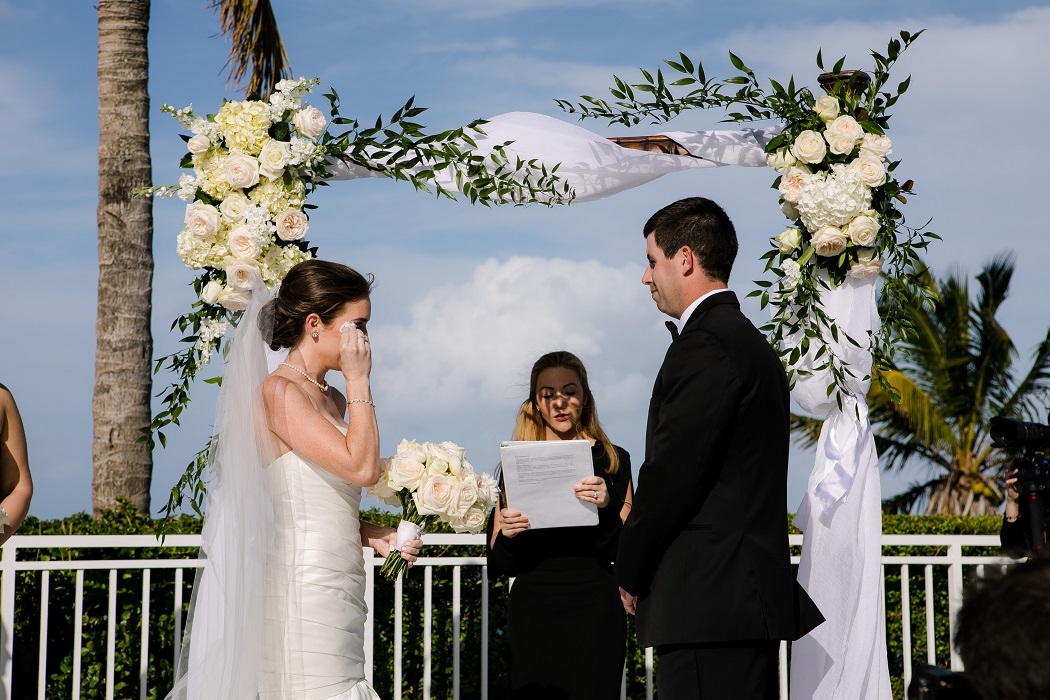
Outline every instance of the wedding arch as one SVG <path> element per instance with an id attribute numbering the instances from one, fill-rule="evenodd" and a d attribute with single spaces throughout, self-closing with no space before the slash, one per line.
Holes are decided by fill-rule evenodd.
<path id="1" fill-rule="evenodd" d="M 911 277 L 934 233 L 907 225 L 900 210 L 913 183 L 898 181 L 888 129 L 889 111 L 909 86 L 909 78 L 888 89 L 891 67 L 920 34 L 901 31 L 883 53 L 872 51 L 872 72 L 843 71 L 843 59 L 820 76 L 821 97 L 791 80 L 764 85 L 737 55 L 729 54 L 737 74 L 725 79 L 708 78 L 701 63 L 681 54 L 655 73 L 642 69 L 642 82 L 630 84 L 615 76 L 610 100 L 591 97 L 556 101 L 568 113 L 630 127 L 664 123 L 690 109 L 719 109 L 731 123 L 773 122 L 763 127 L 693 132 L 667 131 L 654 136 L 607 139 L 574 125 L 538 114 L 512 113 L 428 136 L 415 120 L 423 111 L 410 100 L 389 119 L 367 126 L 341 115 L 336 90 L 326 94 L 331 118 L 303 101 L 319 80 L 280 81 L 270 98 L 224 103 L 215 115 L 198 116 L 190 109 L 165 108 L 191 133 L 181 167 L 192 170 L 175 186 L 150 188 L 150 194 L 177 195 L 188 204 L 177 247 L 180 258 L 199 273 L 193 284 L 200 299 L 172 325 L 186 334 L 183 350 L 156 362 L 177 376 L 147 434 L 164 444 L 164 431 L 189 403 L 190 382 L 222 346 L 225 333 L 245 307 L 254 280 L 276 285 L 293 265 L 317 254 L 307 242 L 309 193 L 333 181 L 383 176 L 409 182 L 418 189 L 483 205 L 538 203 L 551 206 L 604 198 L 675 171 L 729 166 L 772 167 L 786 225 L 763 257 L 772 279 L 758 280 L 754 293 L 773 318 L 764 328 L 787 368 L 794 398 L 805 411 L 824 417 L 814 467 L 794 521 L 806 536 L 798 577 L 829 621 L 795 644 L 792 657 L 792 696 L 890 698 L 880 580 L 881 498 L 876 454 L 865 398 L 872 380 L 894 393 L 880 373 L 892 360 L 895 338 L 908 334 L 911 320 L 902 312 L 904 295 L 927 294 Z M 173 489 L 167 513 L 180 509 L 185 497 L 201 513 L 205 447 Z M 816 65 L 826 70 L 819 50 Z"/>

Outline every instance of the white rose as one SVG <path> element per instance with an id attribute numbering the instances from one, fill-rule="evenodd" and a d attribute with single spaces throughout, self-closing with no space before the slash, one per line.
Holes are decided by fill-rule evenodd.
<path id="1" fill-rule="evenodd" d="M 390 460 L 389 480 L 392 487 L 396 490 L 402 489 L 415 490 L 426 475 L 426 469 L 424 464 L 418 461 L 399 454 Z"/>
<path id="2" fill-rule="evenodd" d="M 257 259 L 261 253 L 262 247 L 257 237 L 246 226 L 240 226 L 228 232 L 227 241 L 231 254 L 237 258 L 251 260 Z"/>
<path id="3" fill-rule="evenodd" d="M 833 226 L 827 226 L 817 231 L 813 236 L 811 240 L 811 244 L 818 255 L 825 257 L 831 257 L 840 254 L 845 250 L 847 242 L 846 235 L 839 229 Z"/>
<path id="4" fill-rule="evenodd" d="M 303 136 L 308 138 L 315 139 L 325 132 L 327 121 L 323 113 L 319 109 L 309 106 L 296 113 L 293 120 L 293 124 L 296 130 Z"/>
<path id="5" fill-rule="evenodd" d="M 860 150 L 859 152 L 861 156 L 869 156 L 877 158 L 885 158 L 892 153 L 892 143 L 889 137 L 883 135 L 865 134 L 860 145 Z"/>
<path id="6" fill-rule="evenodd" d="M 847 228 L 847 233 L 851 241 L 858 246 L 869 247 L 874 245 L 879 231 L 879 223 L 877 219 L 871 216 L 865 215 L 861 215 L 852 220 Z"/>
<path id="7" fill-rule="evenodd" d="M 454 517 L 463 517 L 467 511 L 477 503 L 479 499 L 479 495 L 475 481 L 472 477 L 471 479 L 459 479 L 455 481 L 452 503 L 448 514 Z"/>
<path id="8" fill-rule="evenodd" d="M 213 235 L 217 232 L 219 225 L 219 211 L 213 206 L 197 201 L 187 205 L 184 221 L 192 234 L 200 238 Z"/>
<path id="9" fill-rule="evenodd" d="M 242 154 L 231 154 L 226 160 L 223 166 L 229 183 L 234 188 L 242 189 L 255 186 L 259 181 L 259 162 L 256 158 Z"/>
<path id="10" fill-rule="evenodd" d="M 775 153 L 767 154 L 766 161 L 768 166 L 780 172 L 789 167 L 796 165 L 798 161 L 791 153 L 789 149 L 785 148 L 780 148 Z"/>
<path id="11" fill-rule="evenodd" d="M 813 109 L 824 122 L 828 122 L 834 120 L 839 114 L 839 104 L 838 99 L 830 95 L 823 95 L 816 100 Z"/>
<path id="12" fill-rule="evenodd" d="M 792 221 L 797 221 L 800 215 L 799 211 L 795 203 L 784 200 L 780 205 L 781 210 L 788 219 Z"/>
<path id="13" fill-rule="evenodd" d="M 480 508 L 476 507 L 471 507 L 462 517 L 450 519 L 449 523 L 455 532 L 461 533 L 466 532 L 477 534 L 484 526 L 486 519 L 486 512 Z"/>
<path id="14" fill-rule="evenodd" d="M 429 514 L 440 515 L 447 514 L 453 498 L 453 482 L 450 476 L 440 474 L 431 474 L 426 477 L 419 488 L 412 494 L 418 512 L 425 515 Z"/>
<path id="15" fill-rule="evenodd" d="M 397 506 L 401 505 L 397 496 L 395 490 L 390 484 L 385 473 L 376 484 L 366 489 L 370 495 L 391 505 Z"/>
<path id="16" fill-rule="evenodd" d="M 201 300 L 207 304 L 215 304 L 224 289 L 222 284 L 221 284 L 213 280 L 208 282 L 202 290 L 201 295 Z"/>
<path id="17" fill-rule="evenodd" d="M 305 236 L 309 228 L 309 223 L 305 213 L 297 209 L 286 209 L 279 214 L 276 220 L 276 228 L 278 237 L 286 241 L 300 240 Z"/>
<path id="18" fill-rule="evenodd" d="M 211 143 L 208 137 L 203 134 L 197 134 L 189 139 L 187 142 L 187 148 L 189 152 L 196 155 L 206 152 L 210 147 Z"/>
<path id="19" fill-rule="evenodd" d="M 250 204 L 249 199 L 239 190 L 237 191 L 231 191 L 219 205 L 219 210 L 225 220 L 232 223 L 242 223 L 245 219 L 247 208 Z"/>
<path id="20" fill-rule="evenodd" d="M 466 449 L 450 441 L 444 441 L 438 445 L 449 455 L 448 463 L 450 472 L 454 475 L 459 476 L 465 463 L 465 453 Z"/>
<path id="21" fill-rule="evenodd" d="M 779 252 L 783 254 L 788 254 L 798 248 L 802 241 L 801 231 L 797 228 L 789 228 L 774 238 L 777 241 Z"/>
<path id="22" fill-rule="evenodd" d="M 262 279 L 257 265 L 252 261 L 236 259 L 224 269 L 227 276 L 228 286 L 238 290 L 250 291 L 253 285 L 257 279 Z"/>
<path id="23" fill-rule="evenodd" d="M 882 263 L 882 259 L 877 255 L 873 249 L 863 249 L 858 252 L 858 259 L 851 266 L 848 275 L 857 279 L 864 280 L 870 279 L 878 275 L 881 269 Z"/>
<path id="24" fill-rule="evenodd" d="M 426 461 L 427 454 L 422 445 L 415 441 L 404 439 L 398 444 L 397 451 L 398 455 L 423 463 Z"/>
<path id="25" fill-rule="evenodd" d="M 475 475 L 475 482 L 479 495 L 480 499 L 486 507 L 492 507 L 498 502 L 499 492 L 498 484 L 492 476 L 486 473 L 482 473 Z"/>
<path id="26" fill-rule="evenodd" d="M 805 130 L 798 135 L 791 147 L 791 151 L 795 158 L 804 163 L 820 163 L 825 157 L 827 150 L 824 138 L 819 134 L 811 130 Z"/>
<path id="27" fill-rule="evenodd" d="M 864 136 L 864 132 L 861 126 L 852 116 L 843 115 L 836 118 L 828 124 L 827 129 L 830 132 L 835 132 L 843 135 L 853 140 L 855 144 L 860 142 Z"/>
<path id="28" fill-rule="evenodd" d="M 778 189 L 781 195 L 786 202 L 797 202 L 801 196 L 803 190 L 809 179 L 810 175 L 809 169 L 804 166 L 794 166 L 786 169 L 781 177 L 781 179 Z"/>
<path id="29" fill-rule="evenodd" d="M 825 138 L 828 143 L 829 150 L 834 154 L 839 155 L 848 155 L 853 152 L 856 144 L 854 139 L 839 132 L 828 129 L 825 133 Z"/>
<path id="30" fill-rule="evenodd" d="M 439 445 L 427 442 L 424 446 L 427 454 L 426 466 L 428 474 L 449 474 L 451 455 Z"/>
<path id="31" fill-rule="evenodd" d="M 246 309 L 250 300 L 251 293 L 247 290 L 233 289 L 227 286 L 216 300 L 224 307 L 232 311 L 242 311 Z"/>
<path id="32" fill-rule="evenodd" d="M 277 180 L 282 176 L 290 158 L 290 145 L 286 142 L 269 139 L 263 146 L 259 154 L 258 159 L 260 166 L 259 170 L 260 174 L 272 180 Z"/>
<path id="33" fill-rule="evenodd" d="M 868 187 L 876 187 L 880 186 L 886 182 L 887 175 L 885 166 L 882 160 L 876 157 L 863 155 L 851 161 L 850 166 L 853 170 Z"/>

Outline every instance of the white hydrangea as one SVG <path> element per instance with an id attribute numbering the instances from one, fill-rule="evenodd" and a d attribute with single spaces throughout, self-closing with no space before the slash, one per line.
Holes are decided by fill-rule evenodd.
<path id="1" fill-rule="evenodd" d="M 248 229 L 261 238 L 268 238 L 268 242 L 272 242 L 273 236 L 276 230 L 276 225 L 272 219 L 268 210 L 261 206 L 253 204 L 248 204 L 243 210 L 243 219 Z"/>
<path id="2" fill-rule="evenodd" d="M 814 174 L 807 182 L 796 205 L 803 223 L 809 232 L 815 232 L 829 226 L 840 227 L 847 225 L 854 217 L 871 208 L 872 195 L 870 189 L 853 169 L 843 164 L 833 164 L 829 171 Z"/>
<path id="3" fill-rule="evenodd" d="M 218 143 L 222 136 L 222 131 L 218 125 L 201 117 L 195 117 L 187 128 L 196 135 L 204 135 L 213 144 Z"/>
<path id="4" fill-rule="evenodd" d="M 308 251 L 304 251 L 294 245 L 269 245 L 264 250 L 260 262 L 260 272 L 264 282 L 271 286 L 282 280 L 293 267 L 301 262 L 314 258 Z"/>
<path id="5" fill-rule="evenodd" d="M 200 237 L 193 234 L 189 227 L 184 227 L 177 237 L 176 252 L 181 260 L 192 269 L 199 269 L 206 267 L 221 269 L 226 258 L 230 256 L 230 251 L 225 242 L 226 231 L 224 230 L 212 236 Z"/>
<path id="6" fill-rule="evenodd" d="M 294 178 L 291 187 L 286 187 L 281 180 L 276 181 L 265 179 L 249 193 L 249 199 L 253 204 L 265 208 L 269 213 L 270 217 L 275 217 L 281 212 L 290 208 L 301 210 L 306 200 L 305 184 L 301 180 Z"/>
<path id="7" fill-rule="evenodd" d="M 184 201 L 191 202 L 195 199 L 198 188 L 196 178 L 185 173 L 180 176 L 179 181 L 178 197 Z"/>
<path id="8" fill-rule="evenodd" d="M 313 140 L 293 135 L 289 140 L 290 153 L 289 164 L 293 166 L 306 165 L 311 165 L 323 156 L 323 148 Z"/>

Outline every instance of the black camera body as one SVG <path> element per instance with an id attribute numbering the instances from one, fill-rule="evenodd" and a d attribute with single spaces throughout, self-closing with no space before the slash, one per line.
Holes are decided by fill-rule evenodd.
<path id="1" fill-rule="evenodd" d="M 1027 422 L 1001 416 L 991 418 L 991 433 L 994 447 L 1010 450 L 1023 450 L 1023 454 L 1014 459 L 1013 465 L 1017 470 L 1017 486 L 1021 499 L 1020 508 L 1024 509 L 1030 526 L 1031 551 L 1038 554 L 1045 546 L 1047 537 L 1044 506 L 1047 490 L 1050 485 L 1050 461 L 1046 456 L 1046 451 L 1050 446 L 1050 425 Z"/>
<path id="2" fill-rule="evenodd" d="M 917 666 L 912 680 L 907 690 L 907 700 L 981 700 L 976 692 L 966 678 L 964 674 L 928 665 Z"/>

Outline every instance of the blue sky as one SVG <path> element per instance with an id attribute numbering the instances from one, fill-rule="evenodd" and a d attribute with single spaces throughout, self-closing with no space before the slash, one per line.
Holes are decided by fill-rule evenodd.
<path id="1" fill-rule="evenodd" d="M 910 224 L 926 222 L 946 239 L 928 255 L 937 272 L 955 266 L 973 272 L 998 252 L 1013 250 L 1018 256 L 1013 294 L 1000 313 L 1025 362 L 1050 324 L 1046 268 L 1048 224 L 1042 183 L 1048 151 L 1041 123 L 1050 110 L 1046 76 L 1050 63 L 1050 3 L 952 1 L 859 3 L 775 2 L 698 3 L 674 0 L 448 0 L 440 4 L 410 0 L 378 4 L 274 1 L 295 74 L 318 77 L 341 92 L 343 111 L 367 122 L 392 113 L 410 96 L 429 109 L 419 120 L 436 131 L 507 111 L 527 110 L 560 116 L 553 99 L 604 94 L 613 74 L 628 78 L 682 52 L 703 61 L 710 75 L 728 75 L 728 49 L 741 56 L 758 75 L 815 85 L 817 48 L 830 60 L 846 54 L 848 67 L 867 68 L 869 49 L 881 49 L 900 29 L 929 30 L 899 62 L 895 78 L 913 75 L 912 88 L 896 107 L 890 130 L 903 179 L 915 179 L 917 194 L 904 210 Z M 310 237 L 324 256 L 376 275 L 372 336 L 376 355 L 373 384 L 385 454 L 403 437 L 460 442 L 478 469 L 491 470 L 526 390 L 530 363 L 543 351 L 567 347 L 587 362 L 606 431 L 641 464 L 648 393 L 669 337 L 640 279 L 645 259 L 640 227 L 653 211 L 682 197 L 700 194 L 721 202 L 736 223 L 742 246 L 731 285 L 744 295 L 762 275 L 758 258 L 783 227 L 769 170 L 721 168 L 673 175 L 603 201 L 550 210 L 541 207 L 489 210 L 433 199 L 399 183 L 374 180 L 337 183 L 315 195 Z M 12 388 L 27 424 L 36 490 L 32 513 L 44 518 L 90 509 L 91 425 L 97 263 L 95 233 L 97 119 L 95 9 L 88 0 L 23 3 L 0 0 L 0 112 L 7 127 L 0 179 L 5 225 L 0 237 L 0 381 Z M 213 111 L 224 96 L 236 98 L 220 73 L 228 49 L 206 0 L 153 0 L 150 38 L 154 183 L 176 183 L 183 147 L 177 122 L 158 112 L 162 103 Z M 173 253 L 183 211 L 178 199 L 155 203 L 154 339 L 158 356 L 176 347 L 169 323 L 192 302 L 191 275 Z M 154 507 L 210 431 L 215 394 L 202 384 L 183 426 L 155 456 Z M 797 507 L 812 461 L 810 453 L 794 451 L 787 508 Z M 720 114 L 699 112 L 672 122 L 670 129 L 716 129 Z M 882 478 L 886 496 L 925 476 L 916 469 Z M 602 134 L 644 133 L 587 122 L 583 125 Z M 749 303 L 745 310 L 759 323 L 765 314 Z"/>

